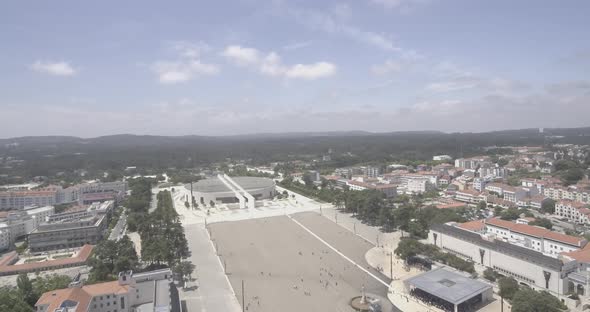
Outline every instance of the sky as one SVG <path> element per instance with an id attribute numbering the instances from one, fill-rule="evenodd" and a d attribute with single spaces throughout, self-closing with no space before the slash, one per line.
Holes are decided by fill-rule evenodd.
<path id="1" fill-rule="evenodd" d="M 590 126 L 590 1 L 501 0 L 491 1 L 455 0 L 407 0 L 289 1 L 285 0 L 149 1 L 39 1 L 22 0 L 0 2 L 0 138 L 37 135 L 66 135 L 86 137 L 126 133 L 164 135 L 224 135 L 261 133 L 362 130 L 376 132 L 427 130 L 473 132 L 521 128 Z"/>

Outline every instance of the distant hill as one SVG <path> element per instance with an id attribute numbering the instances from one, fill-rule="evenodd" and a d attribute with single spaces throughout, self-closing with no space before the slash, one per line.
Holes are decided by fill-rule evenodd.
<path id="1" fill-rule="evenodd" d="M 188 167 L 222 160 L 226 158 L 239 159 L 248 159 L 256 163 L 264 163 L 270 161 L 280 161 L 302 156 L 315 157 L 333 151 L 333 165 L 343 164 L 355 161 L 395 161 L 399 159 L 431 159 L 432 155 L 447 154 L 456 157 L 480 154 L 486 152 L 482 147 L 491 146 L 522 145 L 539 146 L 551 143 L 561 143 L 590 144 L 590 127 L 582 128 L 547 128 L 541 133 L 536 129 L 507 130 L 481 133 L 447 133 L 436 131 L 419 131 L 376 133 L 361 131 L 329 132 L 273 133 L 251 134 L 228 136 L 201 136 L 197 135 L 177 136 L 162 136 L 125 134 L 104 136 L 93 138 L 80 138 L 68 136 L 46 136 L 0 139 L 0 158 L 7 157 L 24 160 L 27 165 L 22 171 L 15 167 L 8 173 L 26 176 L 44 175 L 47 171 L 71 170 L 73 168 L 122 168 L 129 166 L 152 168 Z M 354 159 L 343 159 L 344 155 L 353 155 Z M 0 168 L 0 173 L 7 173 Z"/>

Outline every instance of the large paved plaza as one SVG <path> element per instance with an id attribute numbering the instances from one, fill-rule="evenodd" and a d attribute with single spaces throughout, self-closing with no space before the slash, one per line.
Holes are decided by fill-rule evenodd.
<path id="1" fill-rule="evenodd" d="M 241 287 L 242 279 L 245 284 L 245 305 L 247 311 L 286 311 L 353 311 L 349 306 L 349 302 L 352 297 L 359 295 L 364 285 L 367 293 L 382 297 L 387 307 L 384 311 L 391 311 L 391 307 L 386 298 L 389 279 L 369 267 L 365 259 L 365 253 L 374 246 L 352 233 L 315 213 L 308 212 L 293 215 L 293 220 L 286 216 L 209 224 L 211 235 L 217 246 L 222 258 L 226 263 L 230 281 L 240 303 L 242 298 Z"/>

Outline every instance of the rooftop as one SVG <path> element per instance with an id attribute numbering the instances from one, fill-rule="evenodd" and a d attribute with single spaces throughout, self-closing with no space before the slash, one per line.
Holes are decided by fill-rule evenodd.
<path id="1" fill-rule="evenodd" d="M 17 274 L 23 272 L 30 272 L 36 270 L 43 270 L 68 265 L 73 266 L 77 264 L 81 265 L 85 263 L 89 257 L 94 247 L 93 245 L 85 245 L 79 249 L 77 256 L 40 262 L 33 262 L 14 265 L 10 265 L 10 263 L 14 263 L 15 259 L 18 258 L 18 254 L 14 251 L 6 254 L 0 259 L 0 275 L 4 275 Z"/>
<path id="2" fill-rule="evenodd" d="M 58 308 L 61 307 L 64 302 L 73 302 L 76 306 L 76 311 L 85 311 L 88 309 L 88 305 L 92 299 L 92 297 L 107 294 L 118 294 L 128 292 L 128 285 L 120 285 L 118 281 L 110 281 L 112 282 L 107 282 L 84 286 L 81 288 L 70 288 L 62 289 L 46 292 L 40 297 L 35 306 L 44 305 L 48 305 L 47 311 L 53 311 Z"/>
<path id="3" fill-rule="evenodd" d="M 208 193 L 221 192 L 231 192 L 231 190 L 220 180 L 216 177 L 206 179 L 193 183 L 193 190 L 196 192 Z M 230 177 L 245 190 L 247 191 L 260 189 L 273 186 L 274 182 L 272 179 L 256 177 Z M 190 190 L 190 183 L 184 186 Z"/>
<path id="4" fill-rule="evenodd" d="M 474 279 L 469 278 L 457 273 L 451 271 L 443 267 L 441 267 L 412 277 L 404 282 L 447 301 L 453 304 L 459 304 L 491 288 L 492 286 Z"/>
<path id="5" fill-rule="evenodd" d="M 445 224 L 433 224 L 430 229 L 438 232 L 467 241 L 476 245 L 488 248 L 497 252 L 528 261 L 544 267 L 558 271 L 561 270 L 562 262 L 558 259 L 544 255 L 540 252 L 520 246 L 497 240 L 485 240 L 480 234 L 472 232 L 453 226 Z"/>
<path id="6" fill-rule="evenodd" d="M 484 229 L 485 227 L 485 225 L 484 220 L 473 220 L 475 221 L 470 221 L 458 224 L 458 228 L 459 227 L 463 229 L 475 232 L 478 232 Z"/>
<path id="7" fill-rule="evenodd" d="M 587 241 L 583 238 L 563 234 L 546 229 L 541 227 L 524 224 L 518 224 L 510 221 L 506 221 L 498 218 L 490 218 L 485 221 L 486 224 L 507 229 L 514 232 L 527 235 L 533 237 L 541 238 L 551 240 L 578 247 L 582 247 L 586 245 Z"/>

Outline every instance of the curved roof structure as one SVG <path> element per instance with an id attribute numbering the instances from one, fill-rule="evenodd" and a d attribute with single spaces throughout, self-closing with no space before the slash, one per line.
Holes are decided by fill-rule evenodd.
<path id="1" fill-rule="evenodd" d="M 255 177 L 232 177 L 232 181 L 233 180 L 242 187 L 245 191 L 251 191 L 265 188 L 274 186 L 275 182 L 271 179 L 267 178 Z M 198 192 L 206 193 L 227 192 L 232 192 L 219 178 L 215 177 L 214 178 L 210 178 L 193 183 L 193 191 Z M 188 189 L 190 189 L 190 184 L 185 186 Z"/>

